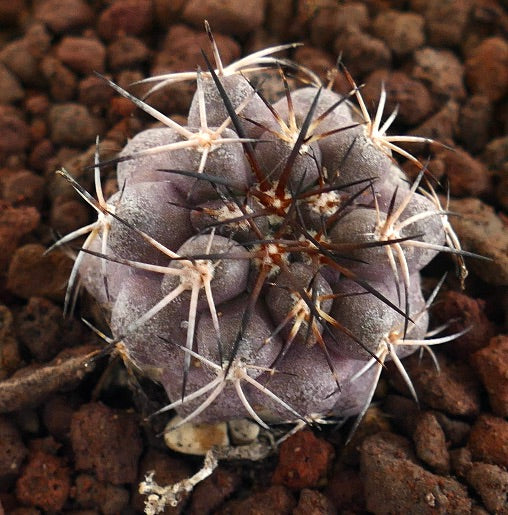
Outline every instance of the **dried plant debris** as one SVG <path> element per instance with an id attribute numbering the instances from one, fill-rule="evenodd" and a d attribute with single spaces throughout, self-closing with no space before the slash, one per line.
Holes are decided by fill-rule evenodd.
<path id="1" fill-rule="evenodd" d="M 94 370 L 95 366 L 94 356 L 99 352 L 97 348 L 89 345 L 63 351 L 52 361 L 43 365 L 36 365 L 24 368 L 7 379 L 0 382 L 0 413 L 10 412 L 38 405 L 52 393 L 59 391 L 64 388 L 68 388 L 82 380 L 85 375 Z"/>

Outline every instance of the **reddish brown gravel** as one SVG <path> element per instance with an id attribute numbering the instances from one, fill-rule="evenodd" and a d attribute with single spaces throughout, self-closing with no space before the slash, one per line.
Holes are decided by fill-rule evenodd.
<path id="1" fill-rule="evenodd" d="M 272 483 L 277 484 L 282 484 L 290 488 L 294 488 L 299 489 L 320 486 L 325 480 L 332 461 L 334 453 L 333 446 L 327 442 L 318 438 L 312 433 L 308 431 L 301 431 L 282 443 L 279 452 L 279 461 L 272 478 Z"/>
<path id="2" fill-rule="evenodd" d="M 55 171 L 63 166 L 89 190 L 92 186 L 91 164 L 98 134 L 102 159 L 113 158 L 129 138 L 153 123 L 93 73 L 98 71 L 125 87 L 149 75 L 205 67 L 200 50 L 210 48 L 202 20 L 209 19 L 225 64 L 269 45 L 301 40 L 306 45 L 287 53 L 325 79 L 339 55 L 359 84 L 369 110 L 375 109 L 383 83 L 387 92 L 387 113 L 400 108 L 392 131 L 430 137 L 452 147 L 417 145 L 410 147 L 451 194 L 450 218 L 465 249 L 489 257 L 490 261 L 468 260 L 470 274 L 463 292 L 453 273 L 454 260 L 442 256 L 424 272 L 428 293 L 447 269 L 450 273 L 431 313 L 433 327 L 448 323 L 448 334 L 469 329 L 460 339 L 435 349 L 441 371 L 437 371 L 428 355 L 411 357 L 404 362 L 420 400 L 417 407 L 393 366 L 387 366 L 371 408 L 348 447 L 343 448 L 350 426 L 309 428 L 285 440 L 277 454 L 261 462 L 225 462 L 175 508 L 166 508 L 165 513 L 252 515 L 363 513 L 508 513 L 508 346 L 506 320 L 508 313 L 508 4 L 501 0 L 400 1 L 272 0 L 217 1 L 113 0 L 104 3 L 87 0 L 0 0 L 0 413 L 0 512 L 16 515 L 142 513 L 144 504 L 137 485 L 151 469 L 160 484 L 174 483 L 197 472 L 201 459 L 170 453 L 159 437 L 164 421 L 144 419 L 166 400 L 154 384 L 125 371 L 118 359 L 97 358 L 96 350 L 105 343 L 79 320 L 81 316 L 107 332 L 99 309 L 85 296 L 79 300 L 74 318 L 64 320 L 62 309 L 73 249 L 44 254 L 55 238 L 91 222 L 93 214 Z M 192 96 L 192 86 L 179 83 L 150 97 L 154 106 L 181 121 Z M 341 74 L 331 77 L 337 90 L 348 92 L 348 83 Z M 106 169 L 104 183 L 110 194 L 117 187 Z M 415 177 L 415 166 L 404 164 L 410 176 Z"/>

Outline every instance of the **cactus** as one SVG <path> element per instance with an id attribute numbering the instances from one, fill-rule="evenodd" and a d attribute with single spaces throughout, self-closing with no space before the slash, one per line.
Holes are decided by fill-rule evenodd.
<path id="1" fill-rule="evenodd" d="M 112 87 L 162 124 L 133 137 L 115 160 L 119 191 L 106 201 L 101 189 L 100 168 L 112 162 L 101 162 L 97 151 L 95 162 L 96 199 L 81 188 L 65 170 L 60 171 L 99 215 L 97 221 L 57 241 L 56 246 L 87 235 L 73 267 L 66 298 L 67 312 L 75 301 L 78 284 L 84 286 L 104 309 L 112 329 L 111 345 L 121 345 L 125 359 L 137 369 L 162 384 L 171 402 L 161 411 L 175 409 L 185 421 L 219 421 L 248 416 L 265 428 L 272 423 L 357 417 L 357 424 L 370 402 L 384 362 L 392 359 L 416 398 L 416 394 L 400 359 L 414 351 L 455 338 L 428 332 L 428 308 L 436 293 L 425 301 L 421 293 L 420 270 L 441 250 L 453 254 L 465 275 L 463 252 L 422 164 L 398 143 L 432 141 L 414 136 L 387 136 L 395 111 L 383 123 L 384 89 L 374 118 L 370 116 L 357 85 L 344 67 L 352 92 L 341 97 L 309 71 L 272 55 L 290 44 L 258 52 L 225 68 L 209 31 L 216 66 L 198 71 L 150 78 L 154 90 L 181 80 L 195 80 L 196 90 L 185 127 L 109 81 Z M 257 72 L 268 68 L 280 76 L 283 97 L 272 105 L 253 84 Z M 412 185 L 398 166 L 394 154 L 412 160 L 421 170 Z M 303 87 L 291 89 L 284 71 L 289 67 L 307 78 Z"/>

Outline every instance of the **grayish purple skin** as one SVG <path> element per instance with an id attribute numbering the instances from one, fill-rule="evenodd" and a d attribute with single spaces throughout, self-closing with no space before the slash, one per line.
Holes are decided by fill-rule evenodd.
<path id="1" fill-rule="evenodd" d="M 188 187 L 192 181 L 185 177 L 161 171 L 163 169 L 191 170 L 193 158 L 193 150 L 187 149 L 168 151 L 133 158 L 119 163 L 117 167 L 117 178 L 120 189 L 127 185 L 143 182 L 164 181 L 169 181 L 184 188 Z M 152 148 L 184 141 L 183 137 L 173 129 L 168 127 L 147 129 L 133 137 L 120 153 L 119 157 L 133 156 L 138 152 Z"/>
<path id="2" fill-rule="evenodd" d="M 273 375 L 267 373 L 257 379 L 274 393 L 282 398 L 302 416 L 314 414 L 331 414 L 334 405 L 337 401 L 340 393 L 322 349 L 317 345 L 310 347 L 296 342 L 289 350 L 281 364 Z M 253 405 L 263 419 L 273 423 L 286 420 L 294 420 L 295 416 L 273 400 L 267 399 L 266 395 L 257 390 L 252 390 Z M 335 352 L 330 351 L 332 362 L 339 376 L 339 382 L 347 382 L 349 373 L 344 374 L 340 357 Z"/>
<path id="3" fill-rule="evenodd" d="M 135 365 L 152 378 L 161 381 L 165 373 L 180 375 L 183 362 L 183 357 L 175 343 L 181 345 L 185 343 L 184 333 L 180 329 L 180 314 L 175 312 L 174 307 L 169 306 L 160 312 L 135 331 L 128 331 L 128 326 L 140 317 L 162 298 L 161 289 L 161 274 L 137 271 L 125 278 L 113 308 L 110 325 L 115 338 L 121 338 L 126 347 L 129 357 Z M 174 342 L 168 343 L 161 338 Z"/>
<path id="4" fill-rule="evenodd" d="M 376 353 L 378 349 L 379 341 L 386 334 L 397 324 L 403 324 L 403 317 L 394 310 L 387 307 L 385 303 L 367 292 L 363 287 L 351 280 L 345 279 L 336 284 L 334 291 L 342 296 L 335 299 L 330 314 L 341 324 L 352 331 L 355 337 L 363 343 L 367 350 L 363 348 L 352 338 L 336 328 L 331 328 L 336 340 L 327 339 L 331 346 L 339 344 L 341 355 L 356 359 L 367 359 L 372 356 L 367 352 Z M 391 276 L 387 274 L 382 281 L 369 281 L 378 291 L 395 304 L 399 304 L 396 289 Z"/>
<path id="5" fill-rule="evenodd" d="M 216 147 L 212 147 L 207 157 L 205 166 L 203 170 L 204 174 L 227 180 L 229 188 L 235 192 L 245 192 L 251 183 L 251 176 L 247 161 L 244 155 L 243 149 L 241 143 L 226 143 Z M 218 197 L 217 189 L 218 185 L 213 186 L 207 181 L 195 179 L 190 189 L 185 193 L 185 197 L 188 202 L 193 205 Z M 202 155 L 201 151 L 194 151 L 192 155 L 191 164 L 188 170 L 198 170 Z M 221 134 L 221 138 L 229 138 L 238 139 L 236 133 L 230 129 L 226 128 Z"/>
<path id="6" fill-rule="evenodd" d="M 193 235 L 190 219 L 189 209 L 180 206 L 183 202 L 182 197 L 176 188 L 170 182 L 143 182 L 127 186 L 121 194 L 121 199 L 116 210 L 116 215 L 129 224 L 127 225 L 115 218 L 111 224 L 111 232 L 108 243 L 114 255 L 127 259 L 136 260 L 141 256 L 150 263 L 157 264 L 164 264 L 168 258 L 159 250 L 150 245 L 142 235 L 133 233 L 129 225 L 147 234 L 169 249 L 174 251 Z"/>
<path id="7" fill-rule="evenodd" d="M 82 285 L 97 302 L 108 316 L 118 296 L 123 283 L 126 279 L 134 271 L 124 265 L 112 261 L 108 261 L 96 256 L 83 252 L 80 268 L 80 280 Z M 102 253 L 102 240 L 100 236 L 97 236 L 89 247 L 90 252 Z M 106 279 L 105 281 L 103 267 L 106 267 Z"/>
<path id="8" fill-rule="evenodd" d="M 379 210 L 385 213 L 388 212 L 391 201 L 395 191 L 397 191 L 397 196 L 399 199 L 408 194 L 411 185 L 402 170 L 397 165 L 392 164 L 390 171 L 382 180 L 379 180 L 374 183 L 374 187 L 376 192 L 376 199 Z"/>
<path id="9" fill-rule="evenodd" d="M 252 317 L 243 335 L 237 358 L 257 367 L 270 368 L 282 347 L 281 338 L 275 337 L 269 343 L 265 342 L 271 335 L 273 331 L 273 325 L 265 307 L 259 301 L 254 308 Z M 220 333 L 224 357 L 230 356 L 234 344 L 239 333 L 241 321 L 244 313 L 247 297 L 245 294 L 230 301 L 220 305 L 221 317 Z M 197 347 L 200 354 L 216 363 L 220 362 L 215 332 L 211 316 L 207 313 L 203 313 L 200 318 L 196 333 Z M 260 369 L 251 369 L 248 374 L 252 377 L 257 377 L 264 372 Z"/>
<path id="10" fill-rule="evenodd" d="M 417 320 L 415 327 L 408 323 L 408 338 L 421 340 L 429 325 L 419 279 L 420 269 L 437 253 L 433 249 L 403 247 L 411 274 L 407 304 L 401 273 L 397 279 L 388 261 L 385 247 L 359 248 L 365 242 L 377 241 L 374 231 L 377 218 L 375 196 L 381 218 L 385 217 L 396 189 L 395 210 L 409 191 L 408 183 L 391 158 L 370 139 L 347 100 L 310 129 L 317 138 L 298 154 L 289 181 L 292 188 L 320 188 L 320 172 L 326 188 L 341 185 L 340 203 L 320 209 L 315 198 L 298 200 L 292 207 L 282 239 L 309 249 L 287 252 L 283 266 L 272 268 L 255 303 L 249 304 L 260 266 L 257 250 L 274 238 L 284 219 L 271 216 L 262 196 L 276 195 L 272 180 L 280 176 L 293 147 L 266 130 L 281 131 L 280 124 L 242 75 L 220 78 L 235 109 L 248 99 L 239 119 L 248 137 L 271 140 L 253 145 L 258 165 L 273 188 L 261 189 L 240 144 L 230 143 L 211 150 L 204 172 L 228 183 L 229 188 L 157 170 L 162 168 L 197 171 L 202 154 L 194 148 L 157 153 L 119 163 L 117 173 L 120 189 L 126 184 L 115 212 L 130 225 L 145 232 L 187 261 L 172 258 L 147 243 L 136 231 L 117 221 L 112 224 L 108 254 L 182 271 L 192 263 L 211 262 L 212 274 L 210 285 L 220 330 L 218 335 L 204 287 L 199 289 L 196 313 L 196 328 L 190 343 L 203 360 L 192 357 L 184 395 L 190 396 L 228 371 L 244 370 L 259 388 L 242 378 L 241 387 L 249 405 L 267 422 L 295 421 L 312 415 L 345 418 L 363 412 L 377 374 L 374 366 L 352 382 L 351 378 L 371 360 L 387 334 L 404 326 L 404 316 L 361 286 L 363 280 L 395 306 Z M 108 261 L 105 267 L 111 296 L 107 298 L 101 276 L 100 257 L 87 257 L 81 271 L 81 280 L 101 304 L 108 304 L 111 311 L 110 325 L 115 338 L 122 338 L 129 359 L 143 372 L 163 385 L 171 402 L 181 399 L 191 291 L 191 286 L 144 324 L 136 324 L 139 318 L 182 284 L 182 275 L 150 272 Z M 221 421 L 249 415 L 230 376 L 201 397 L 184 400 L 175 411 L 187 416 L 222 384 L 219 396 L 193 421 Z M 401 229 L 401 235 L 441 246 L 445 237 L 440 214 L 429 200 L 416 193 L 398 220 L 414 221 Z M 311 283 L 322 300 L 316 322 L 324 347 L 304 322 L 291 346 L 285 346 L 294 321 L 273 335 L 298 300 L 296 293 L 310 288 Z M 184 141 L 172 128 L 146 130 L 131 140 L 120 156 L 159 145 Z M 229 115 L 212 79 L 202 79 L 208 127 L 219 127 Z M 235 201 L 261 215 L 241 228 L 215 224 L 229 207 L 235 212 Z M 301 127 L 319 90 L 307 87 L 291 92 L 297 125 Z M 315 121 L 342 97 L 323 88 L 313 116 Z M 193 98 L 188 117 L 188 127 L 202 127 L 197 96 Z M 284 97 L 273 105 L 283 120 L 289 124 L 288 101 Z M 350 198 L 370 181 L 373 185 L 346 208 L 342 207 Z M 333 261 L 357 274 L 358 281 L 345 278 Z M 403 357 L 419 347 L 397 345 L 394 352 Z M 319 230 L 323 232 L 322 249 L 309 244 Z M 237 137 L 231 124 L 222 137 Z M 341 128 L 345 130 L 320 138 L 323 134 Z M 352 187 L 349 183 L 364 179 L 363 183 Z M 325 223 L 336 211 L 340 216 Z M 299 229 L 303 218 L 306 233 Z M 92 248 L 100 249 L 99 239 Z M 420 213 L 430 214 L 414 219 Z"/>
<path id="11" fill-rule="evenodd" d="M 294 145 L 280 139 L 270 132 L 264 132 L 261 137 L 261 142 L 256 145 L 256 157 L 260 165 L 267 173 L 268 177 L 273 181 L 277 181 L 280 177 Z M 317 144 L 313 143 L 305 147 L 304 151 L 298 154 L 292 167 L 291 178 L 291 184 L 294 191 L 304 189 L 315 183 L 319 176 L 319 171 L 318 166 L 321 161 L 321 153 Z"/>
<path id="12" fill-rule="evenodd" d="M 199 235 L 189 239 L 176 251 L 181 257 L 190 258 L 197 256 L 224 254 L 224 258 L 212 260 L 213 266 L 213 278 L 210 283 L 215 303 L 220 304 L 237 296 L 245 290 L 249 271 L 249 261 L 244 259 L 246 252 L 242 246 L 221 236 Z M 181 283 L 180 276 L 166 275 L 162 281 L 162 292 L 167 295 Z M 177 304 L 181 305 L 184 312 L 188 312 L 188 305 L 190 298 L 190 292 L 186 291 L 179 297 Z M 204 287 L 200 289 L 198 300 L 198 309 L 203 311 L 208 305 Z M 172 268 L 182 268 L 186 266 L 176 260 L 169 263 Z M 208 253 L 207 249 L 211 237 L 211 244 Z"/>
<path id="13" fill-rule="evenodd" d="M 383 181 L 390 171 L 392 163 L 392 159 L 378 148 L 366 134 L 365 128 L 361 125 L 336 134 L 322 140 L 320 146 L 323 157 L 323 165 L 329 170 L 336 174 L 335 184 L 345 186 L 347 191 L 355 192 L 361 189 L 366 184 L 361 184 L 353 186 L 346 186 L 357 181 Z M 343 152 L 337 152 L 336 148 L 342 148 Z"/>
<path id="14" fill-rule="evenodd" d="M 374 366 L 373 366 L 354 380 L 345 381 L 340 392 L 336 397 L 336 401 L 332 408 L 332 413 L 344 420 L 357 415 L 364 409 L 368 400 L 369 392 L 375 380 L 376 371 Z M 352 377 L 365 366 L 365 360 L 346 359 L 341 360 L 341 369 L 346 377 Z"/>
<path id="15" fill-rule="evenodd" d="M 248 138 L 259 138 L 263 131 L 259 126 L 247 121 L 250 119 L 255 120 L 257 123 L 266 127 L 271 127 L 274 123 L 273 115 L 256 93 L 252 86 L 246 78 L 240 75 L 232 75 L 219 78 L 226 91 L 234 108 L 238 109 L 243 103 L 247 102 L 241 113 L 243 128 Z M 207 119 L 208 126 L 220 126 L 229 116 L 222 99 L 212 79 L 206 77 L 202 79 L 202 86 L 206 105 Z M 189 126 L 201 126 L 198 98 L 195 94 L 189 110 L 188 121 Z"/>

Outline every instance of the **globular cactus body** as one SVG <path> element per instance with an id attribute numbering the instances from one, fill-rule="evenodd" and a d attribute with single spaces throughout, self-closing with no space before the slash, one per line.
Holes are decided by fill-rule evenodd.
<path id="1" fill-rule="evenodd" d="M 354 82 L 350 96 L 344 98 L 327 88 L 305 86 L 290 92 L 285 76 L 281 73 L 285 95 L 271 106 L 242 74 L 240 64 L 224 68 L 218 61 L 218 70 L 196 71 L 197 90 L 189 110 L 188 126 L 181 126 L 139 100 L 134 102 L 166 125 L 137 134 L 119 155 L 117 173 L 120 191 L 110 201 L 99 200 L 99 221 L 83 233 L 92 231 L 76 264 L 82 282 L 109 316 L 114 341 L 123 343 L 126 357 L 165 388 L 172 402 L 165 409 L 174 408 L 187 420 L 206 421 L 252 416 L 259 424 L 361 415 L 370 401 L 384 360 L 393 359 L 404 376 L 399 358 L 433 342 L 424 340 L 428 323 L 427 304 L 422 297 L 419 272 L 446 244 L 456 240 L 433 191 L 420 195 L 397 166 L 391 151 L 407 155 L 395 143 L 419 138 L 385 136 L 393 117 L 381 127 L 384 92 L 374 120 L 370 119 Z M 250 69 L 277 62 L 267 51 L 244 61 Z M 353 96 L 360 101 L 360 110 L 352 106 Z M 113 85 L 118 92 L 133 99 L 128 93 Z M 101 164 L 97 159 L 96 180 Z M 171 75 L 160 79 L 171 83 Z"/>

